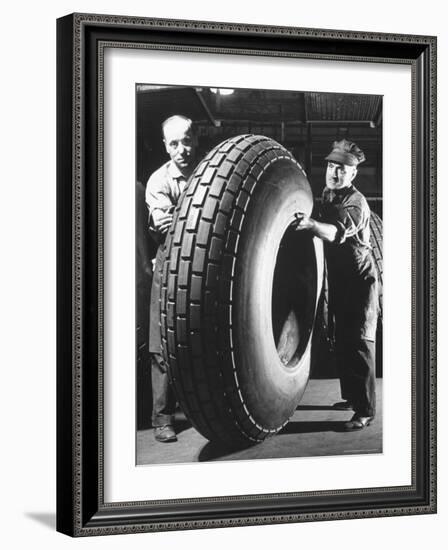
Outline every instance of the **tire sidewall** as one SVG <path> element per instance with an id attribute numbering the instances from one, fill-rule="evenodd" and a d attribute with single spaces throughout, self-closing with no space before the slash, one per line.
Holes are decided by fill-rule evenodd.
<path id="1" fill-rule="evenodd" d="M 257 423 L 275 430 L 292 415 L 306 387 L 310 375 L 311 331 L 304 352 L 294 366 L 285 366 L 281 361 L 274 342 L 272 322 L 272 292 L 275 266 L 281 240 L 287 229 L 294 220 L 294 214 L 300 211 L 310 215 L 313 207 L 312 191 L 300 167 L 290 159 L 281 170 L 295 170 L 295 178 L 274 179 L 267 184 L 262 185 L 253 200 L 243 227 L 236 269 L 233 302 L 235 306 L 235 321 L 233 329 L 236 354 L 236 366 L 239 383 L 249 410 Z M 309 236 L 315 249 L 316 263 L 316 286 L 312 292 L 315 297 L 314 310 L 315 312 L 322 281 L 323 249 L 320 241 Z"/>

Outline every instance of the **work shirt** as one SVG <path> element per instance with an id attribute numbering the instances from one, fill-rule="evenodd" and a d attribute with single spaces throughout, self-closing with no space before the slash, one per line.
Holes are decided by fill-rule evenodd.
<path id="1" fill-rule="evenodd" d="M 352 185 L 343 189 L 333 190 L 325 188 L 322 197 L 322 203 L 320 211 L 320 220 L 325 223 L 335 225 L 337 229 L 336 241 L 325 244 L 329 286 L 329 308 L 335 319 L 335 338 L 375 340 L 378 309 L 378 288 L 376 268 L 371 254 L 370 233 L 370 210 L 366 198 Z"/>
<path id="2" fill-rule="evenodd" d="M 170 160 L 154 172 L 150 177 L 147 183 L 145 197 L 149 218 L 149 229 L 156 242 L 160 242 L 161 238 L 160 233 L 155 229 L 153 218 L 153 214 L 155 210 L 167 211 L 172 207 L 176 205 L 187 181 L 174 162 Z"/>
<path id="3" fill-rule="evenodd" d="M 323 192 L 322 199 L 322 216 L 330 223 L 334 224 L 338 229 L 336 243 L 341 244 L 346 242 L 351 247 L 357 247 L 371 249 L 370 240 L 370 209 L 364 196 L 352 185 L 335 191 L 326 187 Z"/>

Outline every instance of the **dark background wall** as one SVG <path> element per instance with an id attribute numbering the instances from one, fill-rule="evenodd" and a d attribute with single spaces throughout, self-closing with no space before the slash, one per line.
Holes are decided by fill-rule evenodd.
<path id="1" fill-rule="evenodd" d="M 306 171 L 315 197 L 319 198 L 325 184 L 326 157 L 334 140 L 345 138 L 355 141 L 366 153 L 366 162 L 361 165 L 355 184 L 367 198 L 372 210 L 382 216 L 382 97 L 374 95 L 334 94 L 304 91 L 288 91 L 237 89 L 233 90 L 167 86 L 140 84 L 137 89 L 136 127 L 137 131 L 136 172 L 136 235 L 137 249 L 136 260 L 137 424 L 139 429 L 149 426 L 152 406 L 150 372 L 147 347 L 149 296 L 152 274 L 150 261 L 156 249 L 147 231 L 147 215 L 144 203 L 144 191 L 149 175 L 169 159 L 162 143 L 161 123 L 172 114 L 181 114 L 193 120 L 198 138 L 198 161 L 217 144 L 230 137 L 246 133 L 267 135 L 288 148 Z M 315 375 L 328 374 L 324 367 L 324 360 L 314 370 Z"/>

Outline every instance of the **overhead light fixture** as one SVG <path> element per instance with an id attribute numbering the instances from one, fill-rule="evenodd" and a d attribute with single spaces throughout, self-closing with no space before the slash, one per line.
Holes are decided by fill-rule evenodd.
<path id="1" fill-rule="evenodd" d="M 210 88 L 211 92 L 215 94 L 224 96 L 231 95 L 234 93 L 234 89 L 226 88 Z"/>

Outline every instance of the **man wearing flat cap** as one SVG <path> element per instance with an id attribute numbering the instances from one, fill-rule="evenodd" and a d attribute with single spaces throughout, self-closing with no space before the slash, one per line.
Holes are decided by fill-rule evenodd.
<path id="1" fill-rule="evenodd" d="M 353 184 L 359 164 L 366 160 L 362 150 L 353 142 L 344 139 L 333 143 L 332 151 L 327 157 L 326 186 L 323 192 L 321 209 L 317 220 L 302 213 L 297 213 L 296 230 L 307 230 L 324 241 L 328 273 L 329 299 L 329 313 L 334 322 L 334 333 L 336 360 L 340 376 L 341 391 L 343 402 L 334 404 L 334 408 L 355 411 L 352 419 L 343 425 L 347 431 L 363 429 L 371 423 L 375 416 L 375 340 L 378 309 L 377 273 L 371 252 L 370 237 L 370 210 L 364 195 L 357 190 Z"/>

